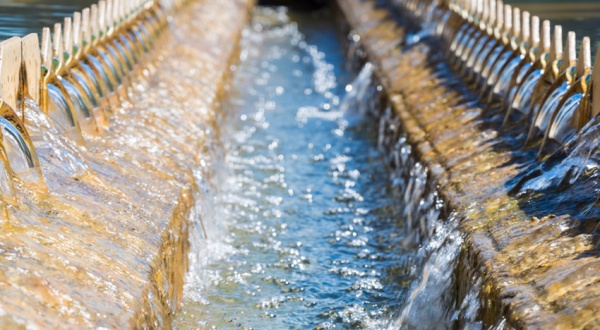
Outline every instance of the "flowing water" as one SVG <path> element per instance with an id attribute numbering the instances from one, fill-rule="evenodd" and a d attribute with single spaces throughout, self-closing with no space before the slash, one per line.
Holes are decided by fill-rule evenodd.
<path id="1" fill-rule="evenodd" d="M 372 67 L 367 63 L 351 85 L 345 72 L 343 47 L 329 13 L 298 14 L 279 9 L 261 8 L 255 11 L 250 27 L 244 31 L 240 57 L 221 119 L 225 145 L 224 168 L 217 170 L 216 180 L 207 191 L 202 230 L 192 240 L 190 268 L 186 281 L 184 303 L 174 327 L 181 329 L 210 328 L 302 329 L 357 328 L 385 329 L 399 315 L 410 288 L 417 295 L 427 287 L 428 278 L 416 282 L 421 265 L 434 245 L 418 250 L 422 237 L 413 235 L 423 224 L 425 233 L 435 231 L 444 237 L 437 240 L 437 245 L 445 245 L 447 231 L 437 230 L 440 202 L 431 191 L 425 193 L 426 169 L 402 168 L 413 177 L 390 180 L 393 175 L 377 145 L 379 131 L 374 123 L 363 120 L 368 111 L 376 111 L 379 90 L 372 78 Z M 401 148 L 404 160 L 411 159 L 408 148 Z M 415 197 L 410 207 L 401 201 Z M 437 273 L 441 270 L 432 265 L 428 271 Z M 457 251 L 459 240 L 454 240 L 453 249 Z M 411 216 L 415 221 L 415 228 L 411 228 Z M 442 276 L 451 277 L 451 269 Z M 416 314 L 409 307 L 406 314 Z"/>
<path id="2" fill-rule="evenodd" d="M 191 241 L 189 272 L 186 278 L 184 303 L 173 324 L 180 329 L 213 328 L 303 329 L 358 328 L 375 329 L 481 327 L 478 318 L 481 274 L 468 274 L 469 292 L 455 293 L 462 239 L 457 229 L 459 219 L 444 209 L 444 202 L 437 194 L 426 167 L 419 163 L 401 132 L 389 133 L 401 126 L 385 101 L 370 64 L 348 65 L 343 43 L 330 12 L 290 12 L 283 8 L 258 8 L 244 32 L 240 49 L 240 62 L 232 66 L 233 76 L 217 125 L 222 141 L 209 141 L 211 160 L 203 159 L 192 174 L 203 192 L 196 205 Z M 47 174 L 60 168 L 60 175 L 42 177 L 38 172 L 25 173 L 27 166 L 15 166 L 26 180 L 62 193 L 66 179 L 76 178 L 97 187 L 116 201 L 122 196 L 99 183 L 103 174 L 94 157 L 60 136 L 62 129 L 49 121 L 32 103 L 27 108 L 28 127 Z M 581 177 L 590 182 L 598 174 L 597 131 L 597 120 L 589 124 L 582 135 L 567 145 L 568 157 L 548 161 L 532 171 L 516 189 L 520 194 L 573 184 Z M 39 16 L 32 25 L 19 14 L 28 8 L 18 2 L 0 1 L 0 8 L 11 15 L 0 15 L 0 39 L 35 31 L 90 3 L 36 4 Z M 163 170 L 163 164 L 151 163 L 155 159 L 169 159 L 170 154 L 192 154 L 193 146 L 186 143 L 201 134 L 187 128 L 179 146 L 139 165 Z M 100 154 L 117 152 L 95 137 L 84 135 L 90 149 Z M 169 176 L 179 176 L 191 161 L 187 158 L 164 167 Z M 165 115 L 163 110 L 184 105 L 155 103 L 150 112 Z M 143 213 L 143 220 L 159 214 L 166 218 L 167 211 L 155 210 Z M 133 194 L 128 185 L 107 179 L 116 187 Z M 351 45 L 349 58 L 361 52 L 359 42 Z M 162 133 L 136 120 L 149 135 Z M 202 75 L 194 75 L 190 86 L 202 86 Z M 100 217 L 108 222 L 118 216 L 108 212 Z M 148 189 L 142 200 L 151 199 L 155 189 Z M 123 177 L 130 177 L 138 171 L 127 168 Z M 122 108 L 143 106 L 133 100 Z M 192 93 L 180 98 L 193 103 Z M 177 75 L 163 69 L 174 82 Z M 164 83 L 159 90 L 169 90 Z M 361 72 L 348 72 L 351 67 Z"/>
<path id="3" fill-rule="evenodd" d="M 30 33 L 41 33 L 42 28 L 47 27 L 51 27 L 56 23 L 62 22 L 63 18 L 70 15 L 75 11 L 88 7 L 97 2 L 96 0 L 54 0 L 50 1 L 38 0 L 0 0 L 0 41 L 13 36 L 23 36 Z"/>

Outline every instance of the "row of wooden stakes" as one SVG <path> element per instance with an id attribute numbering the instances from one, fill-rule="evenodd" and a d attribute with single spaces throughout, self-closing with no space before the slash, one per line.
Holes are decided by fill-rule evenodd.
<path id="1" fill-rule="evenodd" d="M 3 182 L 0 186 L 2 199 L 9 202 L 14 191 L 4 178 L 27 181 L 25 173 L 38 172 L 34 181 L 39 185 L 43 178 L 34 146 L 27 131 L 25 111 L 28 102 L 34 102 L 54 123 L 58 129 L 79 144 L 83 143 L 82 130 L 97 134 L 107 127 L 106 115 L 116 103 L 127 97 L 127 87 L 136 73 L 141 73 L 151 60 L 150 51 L 157 48 L 163 38 L 168 15 L 183 6 L 187 0 L 165 0 L 161 2 L 150 0 L 102 0 L 92 6 L 65 18 L 64 22 L 55 24 L 52 30 L 48 28 L 43 28 L 41 40 L 37 34 L 11 38 L 0 43 L 0 176 Z"/>
<path id="2" fill-rule="evenodd" d="M 516 130 L 526 135 L 523 147 L 527 149 L 538 148 L 538 159 L 543 160 L 573 137 L 593 118 L 600 113 L 600 50 L 595 61 L 596 71 L 592 68 L 590 38 L 584 37 L 577 57 L 577 41 L 575 32 L 568 32 L 564 48 L 562 27 L 545 20 L 498 0 L 399 0 L 402 11 L 408 21 L 420 26 L 422 36 L 433 36 L 442 42 L 451 68 L 461 76 L 484 104 L 491 108 L 501 109 L 504 117 L 503 128 Z"/>

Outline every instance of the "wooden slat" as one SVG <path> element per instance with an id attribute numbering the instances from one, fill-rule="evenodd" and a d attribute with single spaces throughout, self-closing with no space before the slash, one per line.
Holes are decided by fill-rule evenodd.
<path id="1" fill-rule="evenodd" d="M 20 82 L 21 54 L 21 39 L 17 37 L 13 37 L 0 43 L 0 98 L 13 109 L 17 109 L 17 99 L 19 90 Z"/>
<path id="2" fill-rule="evenodd" d="M 30 97 L 39 105 L 40 99 L 41 64 L 41 54 L 38 34 L 32 33 L 22 38 L 22 58 L 26 73 L 26 79 L 25 83 L 28 95 Z"/>
<path id="3" fill-rule="evenodd" d="M 592 77 L 592 116 L 594 117 L 600 113 L 600 46 L 596 54 L 596 55 Z"/>

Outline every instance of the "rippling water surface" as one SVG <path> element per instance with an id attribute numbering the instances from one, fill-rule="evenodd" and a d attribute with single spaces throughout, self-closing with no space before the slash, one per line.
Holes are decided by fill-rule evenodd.
<path id="1" fill-rule="evenodd" d="M 74 12 L 98 2 L 95 0 L 53 0 L 49 1 L 39 0 L 0 0 L 0 41 L 13 36 L 23 36 L 30 33 L 41 33 L 42 28 L 47 27 L 52 27 L 54 23 L 58 23 L 63 21 L 64 17 L 69 16 Z"/>
<path id="2" fill-rule="evenodd" d="M 269 329 L 296 328 L 382 328 L 392 314 L 396 314 L 409 285 L 410 259 L 414 249 L 403 244 L 405 230 L 398 206 L 400 198 L 393 193 L 388 170 L 376 145 L 377 132 L 374 124 L 362 123 L 356 104 L 342 98 L 344 94 L 371 84 L 369 67 L 365 68 L 355 85 L 348 85 L 348 75 L 343 69 L 343 49 L 330 15 L 325 12 L 298 15 L 286 13 L 286 9 L 261 9 L 255 12 L 250 28 L 245 29 L 241 49 L 241 62 L 236 71 L 229 97 L 223 109 L 222 128 L 226 146 L 225 169 L 217 175 L 220 179 L 208 193 L 215 196 L 206 206 L 213 219 L 203 218 L 205 231 L 193 241 L 190 270 L 185 291 L 185 300 L 176 328 L 246 328 Z"/>

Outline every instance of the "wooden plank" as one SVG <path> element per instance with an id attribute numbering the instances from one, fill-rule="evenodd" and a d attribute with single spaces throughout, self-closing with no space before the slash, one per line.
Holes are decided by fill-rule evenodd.
<path id="1" fill-rule="evenodd" d="M 106 0 L 105 20 L 105 31 L 107 31 L 112 28 L 113 24 L 113 17 L 114 11 L 113 0 Z"/>
<path id="2" fill-rule="evenodd" d="M 63 67 L 64 59 L 64 53 L 62 35 L 62 26 L 59 22 L 54 25 L 52 48 L 53 52 L 53 56 L 57 61 L 56 69 L 57 75 Z"/>
<path id="3" fill-rule="evenodd" d="M 64 47 L 64 51 L 68 57 L 67 61 L 70 61 L 73 55 L 73 40 L 72 21 L 71 17 L 65 17 L 64 19 L 63 40 Z"/>
<path id="4" fill-rule="evenodd" d="M 85 45 L 90 45 L 92 40 L 92 28 L 91 19 L 90 8 L 86 8 L 82 10 L 81 27 L 82 48 Z"/>
<path id="5" fill-rule="evenodd" d="M 542 24 L 542 51 L 539 53 L 545 53 L 550 52 L 551 47 L 552 43 L 551 30 L 551 24 L 549 20 L 544 20 Z"/>
<path id="6" fill-rule="evenodd" d="M 106 32 L 106 28 L 107 24 L 106 19 L 106 3 L 104 0 L 100 0 L 98 4 L 98 23 L 99 33 L 96 37 L 105 36 Z"/>
<path id="7" fill-rule="evenodd" d="M 34 100 L 38 105 L 40 101 L 41 64 L 41 54 L 38 34 L 32 33 L 22 38 L 22 58 L 25 70 L 25 85 L 28 96 Z"/>
<path id="8" fill-rule="evenodd" d="M 567 34 L 567 39 L 563 56 L 562 66 L 560 71 L 563 72 L 572 66 L 576 65 L 577 58 L 576 49 L 576 36 L 575 32 L 571 31 Z"/>
<path id="9" fill-rule="evenodd" d="M 557 24 L 554 28 L 554 30 L 553 39 L 551 49 L 549 62 L 552 63 L 556 60 L 560 58 L 562 58 L 563 52 L 563 39 L 562 26 L 558 25 Z"/>
<path id="10" fill-rule="evenodd" d="M 50 28 L 43 28 L 42 33 L 41 53 L 42 59 L 42 64 L 48 71 L 48 73 L 53 71 L 52 64 L 52 43 L 50 35 Z"/>
<path id="11" fill-rule="evenodd" d="M 19 91 L 20 83 L 21 53 L 21 39 L 17 37 L 13 37 L 0 43 L 0 98 L 9 106 L 14 110 L 17 108 L 17 100 Z"/>
<path id="12" fill-rule="evenodd" d="M 594 64 L 594 70 L 592 76 L 592 92 L 591 90 L 592 96 L 592 116 L 594 117 L 600 113 L 600 45 L 599 47 L 596 56 Z"/>
<path id="13" fill-rule="evenodd" d="M 577 71 L 576 69 L 577 78 L 581 77 L 586 74 L 590 70 L 592 66 L 591 61 L 591 57 L 590 38 L 585 36 L 582 40 L 580 51 L 579 58 L 577 62 Z"/>

